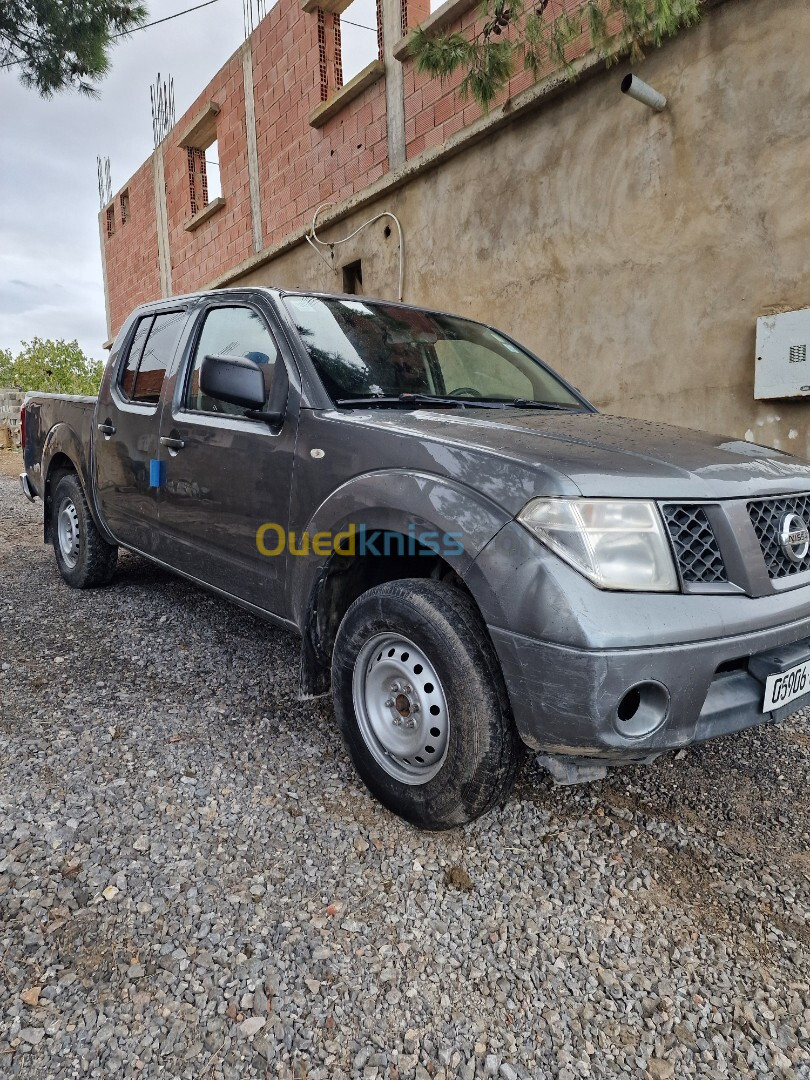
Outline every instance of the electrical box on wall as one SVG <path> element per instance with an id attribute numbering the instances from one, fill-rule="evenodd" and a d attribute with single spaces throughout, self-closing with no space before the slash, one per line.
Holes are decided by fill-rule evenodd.
<path id="1" fill-rule="evenodd" d="M 801 309 L 763 316 L 757 319 L 754 398 L 758 399 L 810 397 L 810 307 Z"/>

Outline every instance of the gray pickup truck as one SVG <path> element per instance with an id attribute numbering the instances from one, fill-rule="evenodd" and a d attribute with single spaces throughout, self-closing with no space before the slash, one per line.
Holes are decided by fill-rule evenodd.
<path id="1" fill-rule="evenodd" d="M 301 694 L 332 694 L 339 728 L 360 776 L 385 806 L 424 828 L 461 825 L 505 799 L 526 743 L 560 783 L 599 778 L 610 765 L 650 762 L 665 751 L 781 718 L 810 699 L 810 466 L 774 449 L 654 423 L 603 416 L 540 360 L 507 336 L 475 321 L 385 301 L 247 287 L 163 300 L 137 308 L 115 339 L 97 399 L 33 394 L 24 404 L 24 493 L 43 500 L 45 531 L 65 582 L 78 589 L 109 583 L 120 547 L 125 547 L 301 635 Z"/>

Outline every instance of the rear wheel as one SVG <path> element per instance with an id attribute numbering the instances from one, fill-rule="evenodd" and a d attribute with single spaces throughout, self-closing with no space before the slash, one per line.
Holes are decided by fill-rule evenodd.
<path id="1" fill-rule="evenodd" d="M 506 800 L 514 781 L 522 749 L 511 715 L 498 661 L 479 614 L 468 596 L 455 587 L 424 579 L 410 579 L 379 585 L 359 597 L 349 609 L 339 628 L 333 656 L 333 689 L 336 712 L 342 735 L 358 772 L 373 794 L 390 810 L 424 829 L 442 829 L 464 824 Z"/>
<path id="2" fill-rule="evenodd" d="M 98 530 L 91 516 L 83 490 L 75 474 L 69 472 L 59 480 L 51 501 L 51 532 L 58 568 L 65 582 L 75 588 L 89 588 L 108 584 L 113 575 L 117 560 L 117 547 L 106 542 Z"/>

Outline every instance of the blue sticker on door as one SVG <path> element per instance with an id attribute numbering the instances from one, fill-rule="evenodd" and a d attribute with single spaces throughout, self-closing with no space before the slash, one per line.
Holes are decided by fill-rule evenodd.
<path id="1" fill-rule="evenodd" d="M 166 473 L 166 462 L 154 459 L 150 460 L 150 488 L 160 488 L 165 485 Z"/>

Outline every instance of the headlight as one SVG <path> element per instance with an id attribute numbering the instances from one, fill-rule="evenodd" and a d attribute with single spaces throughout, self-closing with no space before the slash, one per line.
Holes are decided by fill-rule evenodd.
<path id="1" fill-rule="evenodd" d="M 602 589 L 667 592 L 678 591 L 678 578 L 671 553 L 656 506 L 653 502 L 637 500 L 538 498 L 528 503 L 518 516 L 519 521 L 567 562 Z"/>

